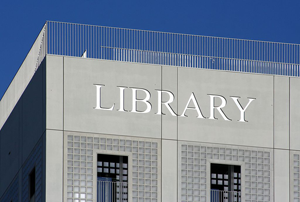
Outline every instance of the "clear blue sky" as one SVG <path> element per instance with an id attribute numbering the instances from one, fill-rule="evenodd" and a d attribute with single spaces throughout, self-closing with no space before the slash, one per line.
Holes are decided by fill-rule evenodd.
<path id="1" fill-rule="evenodd" d="M 49 1 L 39 0 L 11 0 L 0 0 L 0 46 L 0 98 L 1 98 L 21 64 L 46 20 L 110 26 L 172 32 L 204 35 L 282 42 L 296 43 L 300 44 L 300 0 L 195 0 L 153 0 L 149 1 L 137 0 L 68 0 L 53 0 Z"/>

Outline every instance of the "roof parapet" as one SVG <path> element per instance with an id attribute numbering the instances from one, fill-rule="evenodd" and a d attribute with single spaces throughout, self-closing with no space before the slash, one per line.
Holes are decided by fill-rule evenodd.
<path id="1" fill-rule="evenodd" d="M 91 58 L 131 62 L 198 68 L 213 69 L 231 71 L 257 73 L 279 75 L 294 76 L 299 77 L 300 61 L 300 44 L 270 42 L 229 38 L 162 32 L 100 26 L 60 22 L 47 21 L 43 27 L 37 38 L 0 102 L 0 130 L 26 88 L 37 69 L 47 54 L 81 57 L 83 52 L 85 58 Z"/>
<path id="2" fill-rule="evenodd" d="M 299 76 L 300 54 L 300 45 L 296 44 L 237 39 L 196 35 L 161 32 L 99 26 L 49 21 L 47 24 L 47 35 L 48 39 L 47 48 L 47 54 L 51 54 L 80 57 L 85 50 L 87 54 L 87 58 L 92 58 L 153 64 L 200 68 L 214 69 L 243 72 L 270 74 L 293 76 Z"/>

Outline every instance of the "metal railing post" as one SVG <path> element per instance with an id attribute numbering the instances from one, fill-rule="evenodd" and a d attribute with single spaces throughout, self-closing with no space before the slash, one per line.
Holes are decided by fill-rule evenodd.
<path id="1" fill-rule="evenodd" d="M 85 50 L 87 50 L 87 57 L 110 60 L 167 65 L 187 67 L 214 69 L 230 71 L 247 72 L 269 74 L 275 74 L 291 76 L 299 76 L 300 61 L 299 58 L 300 44 L 283 43 L 227 38 L 185 34 L 181 34 L 162 32 L 98 26 L 48 21 L 46 34 L 47 46 L 47 54 L 53 54 L 80 57 Z"/>

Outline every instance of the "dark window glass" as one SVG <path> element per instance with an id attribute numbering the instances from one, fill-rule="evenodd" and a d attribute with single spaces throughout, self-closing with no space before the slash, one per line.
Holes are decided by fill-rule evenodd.
<path id="1" fill-rule="evenodd" d="M 29 193 L 30 199 L 34 196 L 35 192 L 35 180 L 36 182 L 35 177 L 35 168 L 33 168 L 29 175 Z"/>
<path id="2" fill-rule="evenodd" d="M 215 190 L 226 191 L 240 191 L 241 189 L 241 170 L 240 166 L 233 165 L 217 164 L 211 164 L 211 189 Z"/>
<path id="3" fill-rule="evenodd" d="M 126 156 L 108 155 L 102 154 L 98 154 L 97 165 L 97 175 L 98 179 L 109 178 L 110 180 L 111 181 L 116 182 L 127 181 L 128 169 L 128 157 Z"/>
<path id="4" fill-rule="evenodd" d="M 97 154 L 97 176 L 98 180 L 97 185 L 97 202 L 116 202 L 120 201 L 124 202 L 128 202 L 128 157 L 126 156 L 109 155 L 103 154 Z"/>
<path id="5" fill-rule="evenodd" d="M 211 201 L 235 201 L 240 202 L 241 200 L 241 193 L 240 195 L 241 187 L 241 167 L 239 166 L 234 165 L 216 164 L 211 164 L 211 197 Z"/>

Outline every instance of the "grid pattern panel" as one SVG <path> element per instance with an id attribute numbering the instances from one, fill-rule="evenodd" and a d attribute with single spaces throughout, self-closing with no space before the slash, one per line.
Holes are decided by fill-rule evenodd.
<path id="1" fill-rule="evenodd" d="M 118 152 L 122 155 L 122 153 L 132 153 L 132 162 L 128 163 L 132 165 L 132 177 L 132 202 L 159 202 L 159 183 L 158 181 L 160 172 L 158 163 L 160 158 L 159 151 L 159 142 L 155 140 L 150 140 L 152 141 L 130 138 L 131 139 L 113 138 L 110 136 L 106 136 L 96 135 L 92 136 L 80 135 L 67 135 L 67 145 L 66 149 L 67 157 L 67 170 L 66 168 L 67 182 L 66 193 L 68 202 L 93 202 L 93 168 L 94 163 L 93 160 L 93 150 L 109 152 L 112 151 L 113 153 Z"/>
<path id="2" fill-rule="evenodd" d="M 271 152 L 268 150 L 254 150 L 242 147 L 233 147 L 228 148 L 224 147 L 218 147 L 206 144 L 193 145 L 189 144 L 182 144 L 180 152 L 181 158 L 181 201 L 184 202 L 190 201 L 197 202 L 195 201 L 207 202 L 207 193 L 210 193 L 207 189 L 207 183 L 210 183 L 210 179 L 207 179 L 206 173 L 211 171 L 207 171 L 207 160 L 220 160 L 229 162 L 232 161 L 245 162 L 245 173 L 241 175 L 245 180 L 245 201 L 247 202 L 262 201 L 267 202 L 271 201 L 271 188 L 272 180 L 271 175 L 273 174 L 271 170 L 272 161 Z"/>
<path id="3" fill-rule="evenodd" d="M 293 165 L 291 165 L 291 166 L 293 170 L 293 186 L 293 190 L 294 202 L 300 202 L 300 156 L 299 152 L 293 154 Z"/>
<path id="4" fill-rule="evenodd" d="M 35 202 L 42 202 L 42 186 L 43 188 L 42 181 L 42 163 L 43 165 L 42 158 L 42 152 L 43 154 L 42 147 L 42 141 L 40 141 L 25 164 L 23 168 L 22 177 L 22 201 L 25 202 L 29 201 L 29 174 L 35 166 Z"/>

